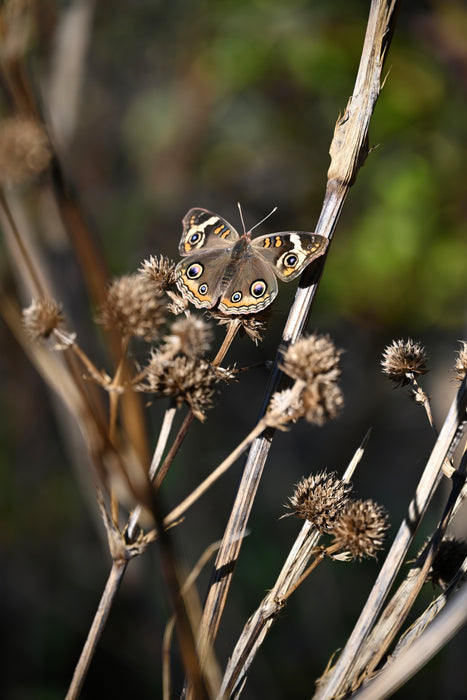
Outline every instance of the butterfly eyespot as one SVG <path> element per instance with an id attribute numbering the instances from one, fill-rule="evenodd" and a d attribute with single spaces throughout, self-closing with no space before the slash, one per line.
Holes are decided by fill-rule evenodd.
<path id="1" fill-rule="evenodd" d="M 289 267 L 293 267 L 297 264 L 298 258 L 295 254 L 291 253 L 292 254 L 288 254 L 284 259 L 284 262 L 285 266 Z"/>
<path id="2" fill-rule="evenodd" d="M 197 263 L 192 263 L 188 268 L 186 272 L 187 277 L 190 279 L 195 279 L 199 278 L 202 274 L 204 270 L 203 266 L 201 264 Z"/>
<path id="3" fill-rule="evenodd" d="M 202 295 L 204 295 L 207 293 L 208 289 L 208 285 L 206 283 L 202 283 L 204 284 L 199 285 L 198 289 L 198 293 Z"/>
<path id="4" fill-rule="evenodd" d="M 253 282 L 250 288 L 251 293 L 253 297 L 258 298 L 259 298 L 265 294 L 267 287 L 266 283 L 262 280 L 258 280 L 254 282 Z"/>
<path id="5" fill-rule="evenodd" d="M 199 233 L 194 233 L 189 237 L 188 242 L 192 245 L 196 244 L 200 239 L 201 237 Z"/>
<path id="6" fill-rule="evenodd" d="M 241 300 L 243 295 L 242 294 L 240 291 L 235 291 L 231 296 L 231 300 L 233 303 L 237 303 Z"/>

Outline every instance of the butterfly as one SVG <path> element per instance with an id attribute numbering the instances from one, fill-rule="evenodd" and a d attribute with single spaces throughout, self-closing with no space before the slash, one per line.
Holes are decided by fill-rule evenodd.
<path id="1" fill-rule="evenodd" d="M 183 295 L 198 308 L 212 308 L 218 304 L 218 310 L 224 314 L 246 314 L 258 312 L 270 305 L 278 293 L 276 277 L 285 282 L 294 280 L 310 262 L 324 253 L 329 239 L 316 233 L 298 232 L 282 232 L 265 235 L 252 239 L 251 230 L 241 235 L 222 217 L 210 211 L 200 208 L 192 208 L 183 219 L 183 231 L 179 246 L 180 255 L 184 257 L 177 265 L 175 271 L 177 287 Z"/>

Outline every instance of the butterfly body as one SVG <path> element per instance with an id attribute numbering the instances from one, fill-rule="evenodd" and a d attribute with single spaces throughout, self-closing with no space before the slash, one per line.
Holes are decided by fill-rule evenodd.
<path id="1" fill-rule="evenodd" d="M 315 233 L 297 232 L 283 232 L 252 238 L 250 230 L 241 235 L 221 217 L 207 210 L 196 208 L 190 210 L 183 220 L 183 232 L 179 247 L 180 254 L 185 258 L 176 266 L 176 284 L 183 295 L 198 308 L 213 308 L 217 304 L 220 311 L 225 314 L 246 314 L 260 311 L 269 305 L 278 293 L 277 278 L 287 282 L 297 277 L 307 264 L 324 252 L 328 242 L 325 237 Z"/>

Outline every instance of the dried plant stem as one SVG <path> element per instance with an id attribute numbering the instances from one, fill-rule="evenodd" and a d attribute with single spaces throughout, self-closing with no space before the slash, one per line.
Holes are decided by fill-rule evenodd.
<path id="1" fill-rule="evenodd" d="M 467 622 L 467 586 L 464 585 L 462 589 L 446 607 L 435 622 L 420 636 L 406 652 L 389 665 L 363 689 L 351 697 L 357 700 L 383 700 L 391 695 L 432 658 Z"/>
<path id="2" fill-rule="evenodd" d="M 365 645 L 360 652 L 349 676 L 353 687 L 359 687 L 362 680 L 370 675 L 376 668 L 385 655 L 406 619 L 424 583 L 448 526 L 451 521 L 454 509 L 465 482 L 465 474 L 457 473 L 457 477 L 452 483 L 452 489 L 442 519 L 430 541 L 421 555 L 387 605 L 373 629 Z"/>
<path id="3" fill-rule="evenodd" d="M 14 240 L 18 248 L 28 274 L 29 278 L 28 282 L 31 289 L 31 295 L 39 298 L 43 298 L 47 296 L 47 291 L 42 281 L 38 271 L 25 245 L 21 236 L 2 188 L 0 188 L 0 206 L 4 214 Z"/>
<path id="4" fill-rule="evenodd" d="M 349 688 L 353 681 L 362 649 L 387 596 L 430 501 L 441 479 L 443 462 L 453 451 L 459 438 L 459 430 L 465 428 L 467 401 L 466 379 L 464 379 L 455 397 L 417 488 L 406 517 L 402 523 L 398 533 L 356 625 L 334 668 L 330 672 L 326 684 L 322 684 L 314 697 L 322 700 L 335 697 Z"/>
<path id="5" fill-rule="evenodd" d="M 304 571 L 310 558 L 316 550 L 320 534 L 309 521 L 305 521 L 273 586 L 245 625 L 234 649 L 226 669 L 220 693 L 221 697 L 238 697 L 245 683 L 248 671 L 273 622 L 283 608 L 289 596 L 305 578 Z M 349 464 L 342 478 L 343 482 L 349 482 L 364 453 L 370 434 L 369 430 Z M 306 576 L 311 572 L 307 569 Z"/>
<path id="6" fill-rule="evenodd" d="M 176 412 L 176 406 L 172 406 L 165 411 L 161 428 L 149 471 L 149 480 L 153 482 L 160 464 L 165 447 L 166 447 Z M 127 536 L 130 542 L 135 535 L 138 522 L 141 514 L 142 508 L 140 503 L 134 510 L 130 516 L 127 527 Z"/>
<path id="7" fill-rule="evenodd" d="M 79 695 L 99 640 L 106 622 L 114 599 L 126 569 L 127 561 L 114 562 L 108 580 L 103 593 L 95 616 L 89 632 L 79 660 L 74 672 L 72 681 L 66 695 L 66 700 L 75 700 Z"/>
<path id="8" fill-rule="evenodd" d="M 317 226 L 315 230 L 331 239 L 346 197 L 368 153 L 368 130 L 370 121 L 380 90 L 384 60 L 391 40 L 398 1 L 372 0 L 362 56 L 353 94 L 342 117 L 338 120 L 330 150 L 331 160 L 325 198 Z M 243 537 L 273 436 L 274 431 L 269 429 L 253 443 L 246 462 L 241 483 L 224 539 L 216 560 L 203 615 L 201 634 L 206 647 L 212 645 L 216 637 L 238 557 Z M 299 338 L 307 322 L 323 268 L 324 260 L 320 259 L 317 264 L 304 272 L 282 336 L 281 346 L 277 354 L 262 409 L 264 414 L 272 394 L 284 381 L 279 367 L 286 347 Z M 236 531 L 235 546 L 231 546 L 231 532 Z"/>

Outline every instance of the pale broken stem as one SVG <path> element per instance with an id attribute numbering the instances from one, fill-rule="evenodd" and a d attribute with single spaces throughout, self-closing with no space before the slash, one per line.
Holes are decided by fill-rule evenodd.
<path id="1" fill-rule="evenodd" d="M 171 696 L 170 650 L 172 642 L 175 625 L 175 619 L 173 615 L 168 621 L 165 628 L 162 647 L 162 671 L 163 693 L 163 700 L 169 700 Z M 193 588 L 196 581 L 201 572 L 217 550 L 220 544 L 220 540 L 208 546 L 202 554 L 187 577 L 181 589 L 181 594 L 184 595 Z"/>
<path id="2" fill-rule="evenodd" d="M 280 412 L 276 417 L 272 411 L 261 419 L 253 429 L 244 439 L 216 469 L 174 509 L 168 515 L 165 520 L 166 527 L 178 521 L 183 514 L 234 464 L 237 459 L 258 436 L 286 411 L 287 407 L 293 405 L 304 388 L 305 384 L 302 380 L 296 380 L 288 398 L 288 403 L 281 406 Z M 232 542 L 235 538 L 235 532 L 231 532 Z"/>
<path id="3" fill-rule="evenodd" d="M 452 519 L 455 508 L 463 491 L 465 483 L 465 459 L 462 464 L 463 473 L 458 472 L 453 480 L 452 487 L 443 516 L 433 536 L 387 605 L 373 629 L 365 645 L 361 650 L 349 677 L 352 688 L 360 686 L 362 680 L 372 673 L 384 657 L 407 617 L 424 583 L 443 538 Z"/>
<path id="4" fill-rule="evenodd" d="M 373 0 L 370 12 L 362 55 L 353 94 L 342 117 L 337 122 L 330 149 L 331 161 L 323 206 L 315 231 L 331 239 L 347 195 L 368 152 L 368 128 L 380 90 L 383 66 L 392 36 L 396 8 L 399 3 L 380 0 Z M 208 646 L 212 645 L 217 635 L 241 547 L 242 535 L 245 531 L 273 437 L 273 430 L 269 430 L 252 444 L 244 469 L 235 507 L 238 544 L 234 551 L 229 545 L 230 539 L 228 530 L 225 536 L 225 542 L 218 553 L 203 613 L 202 632 Z M 297 341 L 305 328 L 318 287 L 324 264 L 324 258 L 304 271 L 286 323 L 264 400 L 261 415 L 265 412 L 271 397 L 284 380 L 280 367 L 286 347 Z M 233 528 L 230 520 L 227 528 Z"/>
<path id="5" fill-rule="evenodd" d="M 305 521 L 272 588 L 245 625 L 232 654 L 226 669 L 220 693 L 220 697 L 238 697 L 246 680 L 248 671 L 274 620 L 283 608 L 291 590 L 295 590 L 297 581 L 301 581 L 303 573 L 318 543 L 320 534 L 309 521 Z M 371 432 L 369 429 L 361 444 L 355 452 L 342 478 L 345 483 L 350 481 L 364 453 Z"/>
<path id="6" fill-rule="evenodd" d="M 436 620 L 413 644 L 406 652 L 389 665 L 361 691 L 351 696 L 353 700 L 383 700 L 391 695 L 431 659 L 467 622 L 467 586 L 464 585 L 460 591 L 456 594 Z"/>
<path id="7" fill-rule="evenodd" d="M 415 495 L 411 502 L 406 516 L 402 523 L 377 579 L 358 620 L 337 662 L 328 674 L 327 682 L 321 685 L 314 697 L 320 700 L 333 698 L 349 689 L 349 681 L 353 678 L 360 654 L 406 555 L 409 547 L 439 483 L 442 475 L 442 466 L 446 458 L 450 456 L 457 445 L 460 435 L 465 428 L 467 401 L 466 378 L 464 378 L 454 399 L 416 490 Z"/>
<path id="8" fill-rule="evenodd" d="M 157 473 L 165 449 L 167 444 L 175 415 L 177 410 L 176 406 L 172 406 L 165 411 L 161 428 L 149 471 L 149 478 L 152 483 Z M 127 526 L 127 536 L 130 542 L 135 535 L 136 529 L 142 510 L 141 504 L 138 504 L 131 514 Z"/>
<path id="9" fill-rule="evenodd" d="M 100 601 L 99 606 L 90 629 L 79 660 L 74 672 L 72 681 L 68 690 L 65 700 L 75 700 L 79 695 L 103 629 L 105 625 L 114 599 L 119 587 L 128 562 L 124 561 L 114 562 L 107 583 Z"/>

